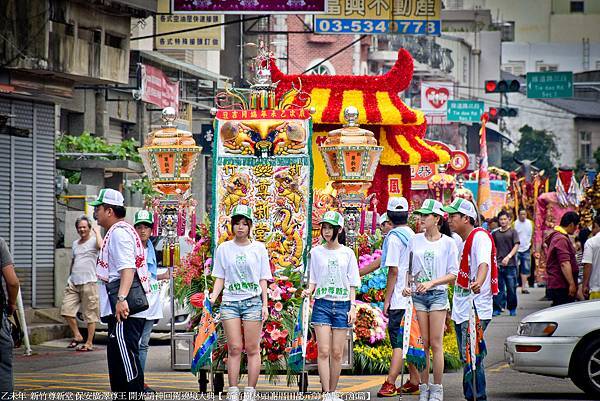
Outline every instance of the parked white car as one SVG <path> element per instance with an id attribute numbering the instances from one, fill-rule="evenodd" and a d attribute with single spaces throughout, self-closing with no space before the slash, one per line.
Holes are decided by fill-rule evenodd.
<path id="1" fill-rule="evenodd" d="M 569 377 L 575 385 L 587 393 L 596 396 L 600 396 L 600 301 L 594 300 L 569 304 L 545 309 L 529 315 L 520 322 L 518 335 L 508 337 L 505 341 L 505 357 L 511 368 L 518 371 L 556 377 Z"/>

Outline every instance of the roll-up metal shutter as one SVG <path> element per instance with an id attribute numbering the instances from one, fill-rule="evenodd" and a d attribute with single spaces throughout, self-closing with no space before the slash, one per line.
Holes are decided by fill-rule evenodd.
<path id="1" fill-rule="evenodd" d="M 54 178 L 55 174 L 54 159 L 54 142 L 55 132 L 54 105 L 6 98 L 0 98 L 0 112 L 13 115 L 10 124 L 31 131 L 28 137 L 0 135 L 0 234 L 8 241 L 14 260 L 17 274 L 21 282 L 21 289 L 24 304 L 36 307 L 46 307 L 53 306 L 54 298 Z"/>

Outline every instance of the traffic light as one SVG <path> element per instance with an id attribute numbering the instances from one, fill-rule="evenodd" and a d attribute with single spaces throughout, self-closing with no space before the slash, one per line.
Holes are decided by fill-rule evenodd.
<path id="1" fill-rule="evenodd" d="M 520 88 L 520 84 L 518 80 L 502 80 L 498 81 L 492 80 L 485 80 L 485 93 L 499 93 L 518 92 Z"/>
<path id="2" fill-rule="evenodd" d="M 490 107 L 488 113 L 490 122 L 497 122 L 499 117 L 516 117 L 518 114 L 518 109 L 509 107 L 504 107 L 500 108 L 494 107 Z"/>

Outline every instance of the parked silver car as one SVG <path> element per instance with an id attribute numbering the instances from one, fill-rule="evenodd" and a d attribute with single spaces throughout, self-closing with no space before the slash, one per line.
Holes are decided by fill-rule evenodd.
<path id="1" fill-rule="evenodd" d="M 154 324 L 153 332 L 169 332 L 171 329 L 171 306 L 169 286 L 169 280 L 164 280 L 160 282 L 160 301 L 162 305 L 163 313 L 163 318 Z M 175 331 L 188 331 L 188 327 L 190 316 L 185 305 L 181 305 L 177 301 L 175 304 Z M 83 321 L 81 312 L 78 312 L 77 316 L 78 328 L 87 328 L 87 324 Z M 96 325 L 96 330 L 103 331 L 107 331 L 107 325 L 101 322 Z M 158 267 L 158 273 L 161 274 L 166 271 L 166 268 Z"/>
<path id="2" fill-rule="evenodd" d="M 511 368 L 518 371 L 556 377 L 569 377 L 575 385 L 587 393 L 596 397 L 600 396 L 600 301 L 594 300 L 569 304 L 545 309 L 529 315 L 521 321 L 518 330 L 518 335 L 508 337 L 505 341 L 505 357 Z"/>

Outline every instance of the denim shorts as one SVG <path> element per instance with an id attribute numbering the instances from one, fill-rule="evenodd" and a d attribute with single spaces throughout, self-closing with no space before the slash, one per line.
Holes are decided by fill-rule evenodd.
<path id="1" fill-rule="evenodd" d="M 334 329 L 347 329 L 353 327 L 348 324 L 348 313 L 350 310 L 351 305 L 350 301 L 332 301 L 324 299 L 316 299 L 313 306 L 311 322 L 312 326 L 322 326 L 324 325 L 329 326 Z"/>
<path id="2" fill-rule="evenodd" d="M 520 272 L 519 273 L 524 275 L 528 275 L 528 277 L 531 273 L 531 256 L 530 249 L 526 251 L 517 253 L 517 261 Z"/>
<path id="3" fill-rule="evenodd" d="M 446 289 L 442 290 L 430 290 L 424 293 L 416 293 L 412 296 L 414 305 L 416 310 L 424 312 L 439 311 L 448 310 L 450 307 L 447 290 Z"/>
<path id="4" fill-rule="evenodd" d="M 220 308 L 220 312 L 221 320 L 235 319 L 237 318 L 243 321 L 262 321 L 262 309 L 263 303 L 260 295 L 246 299 L 235 301 L 222 301 Z"/>

